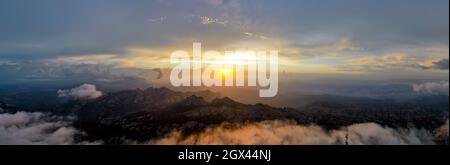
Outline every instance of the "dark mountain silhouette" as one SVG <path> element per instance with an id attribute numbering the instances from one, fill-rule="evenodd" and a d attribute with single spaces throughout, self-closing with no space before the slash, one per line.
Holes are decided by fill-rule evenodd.
<path id="1" fill-rule="evenodd" d="M 328 129 L 332 129 L 357 123 L 374 122 L 393 127 L 403 127 L 414 126 L 432 130 L 442 125 L 448 117 L 448 96 L 433 96 L 406 101 L 398 102 L 390 100 L 353 100 L 344 102 L 333 100 L 319 100 L 302 107 L 295 108 L 278 108 L 263 104 L 252 105 L 239 103 L 227 97 L 221 98 L 218 94 L 208 91 L 198 92 L 176 92 L 166 88 L 149 88 L 145 90 L 128 90 L 107 94 L 94 100 L 74 100 L 63 105 L 64 109 L 70 109 L 69 113 L 75 114 L 78 118 L 74 125 L 79 129 L 87 133 L 83 140 L 102 140 L 110 144 L 119 144 L 124 143 L 124 139 L 142 141 L 162 137 L 174 130 L 180 130 L 185 136 L 225 122 L 236 123 L 255 122 L 269 120 L 292 120 L 304 125 L 316 124 Z"/>
<path id="2" fill-rule="evenodd" d="M 17 112 L 17 108 L 15 106 L 1 102 L 0 103 L 0 113 L 13 113 Z"/>

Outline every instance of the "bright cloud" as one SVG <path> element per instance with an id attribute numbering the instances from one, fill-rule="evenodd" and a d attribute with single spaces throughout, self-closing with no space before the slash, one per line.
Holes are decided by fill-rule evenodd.
<path id="1" fill-rule="evenodd" d="M 413 91 L 416 92 L 426 94 L 449 94 L 449 82 L 447 81 L 444 81 L 440 82 L 428 82 L 420 84 L 413 84 Z"/>
<path id="2" fill-rule="evenodd" d="M 102 92 L 97 90 L 95 85 L 89 84 L 83 84 L 83 85 L 70 89 L 66 89 L 58 90 L 57 92 L 59 97 L 69 97 L 79 99 L 94 99 L 99 97 L 102 96 Z"/>

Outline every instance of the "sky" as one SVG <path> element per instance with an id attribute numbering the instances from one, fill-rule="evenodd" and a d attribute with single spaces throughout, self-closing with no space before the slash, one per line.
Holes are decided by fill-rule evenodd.
<path id="1" fill-rule="evenodd" d="M 3 84 L 28 83 L 49 83 L 55 81 L 78 81 L 95 80 L 99 82 L 130 81 L 145 83 L 158 76 L 162 69 L 170 67 L 169 54 L 176 50 L 191 51 L 193 42 L 201 42 L 204 49 L 221 51 L 242 49 L 263 50 L 278 50 L 280 55 L 280 70 L 284 73 L 298 77 L 328 77 L 360 79 L 439 79 L 448 81 L 449 37 L 449 0 L 441 0 L 280 0 L 135 0 L 131 1 L 115 0 L 42 0 L 38 1 L 18 0 L 0 0 L 0 76 Z"/>

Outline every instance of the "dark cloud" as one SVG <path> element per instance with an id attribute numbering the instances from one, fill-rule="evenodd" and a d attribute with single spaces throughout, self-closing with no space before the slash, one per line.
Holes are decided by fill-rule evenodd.
<path id="1" fill-rule="evenodd" d="M 432 65 L 429 66 L 425 65 L 417 64 L 409 65 L 409 67 L 423 69 L 432 69 L 445 70 L 449 70 L 449 59 L 443 59 L 436 61 L 432 62 Z"/>
<path id="2" fill-rule="evenodd" d="M 38 59 L 65 56 L 93 54 L 126 54 L 127 48 L 138 47 L 152 47 L 156 48 L 170 46 L 179 42 L 192 43 L 191 39 L 198 40 L 211 40 L 220 37 L 223 42 L 233 33 L 223 28 L 202 26 L 199 20 L 190 19 L 189 15 L 199 14 L 195 11 L 209 15 L 211 9 L 205 8 L 208 4 L 203 2 L 195 1 L 190 2 L 182 1 L 146 1 L 126 2 L 113 0 L 106 3 L 99 1 L 90 1 L 82 0 L 77 2 L 62 1 L 49 4 L 44 2 L 40 3 L 31 2 L 27 3 L 17 2 L 5 3 L 0 1 L 0 17 L 3 21 L 0 30 L 0 57 L 16 59 Z M 156 18 L 164 18 L 164 24 L 157 22 L 147 21 Z M 242 34 L 237 33 L 233 36 L 241 36 Z"/>
<path id="3" fill-rule="evenodd" d="M 426 47 L 448 47 L 448 0 L 425 1 L 417 0 L 380 0 L 374 1 L 347 0 L 339 1 L 327 0 L 320 2 L 313 0 L 286 0 L 281 3 L 274 0 L 265 1 L 253 0 L 240 1 L 236 0 L 218 0 L 208 1 L 202 0 L 188 1 L 182 0 L 160 1 L 140 1 L 126 2 L 118 0 L 105 1 L 79 0 L 80 1 L 34 2 L 15 1 L 11 2 L 0 2 L 0 19 L 2 23 L 0 30 L 0 77 L 12 77 L 6 81 L 13 84 L 17 79 L 22 81 L 64 79 L 83 79 L 76 83 L 94 80 L 109 82 L 127 78 L 139 79 L 139 84 L 144 84 L 147 80 L 133 74 L 110 74 L 108 69 L 104 72 L 102 68 L 114 68 L 114 66 L 99 66 L 97 70 L 93 65 L 49 66 L 39 60 L 71 56 L 92 56 L 104 54 L 111 54 L 123 57 L 127 56 L 130 48 L 169 49 L 190 49 L 193 41 L 202 42 L 205 49 L 220 49 L 239 46 L 250 48 L 254 45 L 295 48 L 299 51 L 284 50 L 282 55 L 294 61 L 304 57 L 319 57 L 340 54 L 364 55 L 369 54 L 384 54 L 391 51 L 400 51 Z M 434 63 L 434 68 L 448 69 L 448 59 Z M 349 47 L 342 47 L 338 45 L 344 38 L 351 42 Z M 266 42 L 262 43 L 261 38 L 266 38 Z M 279 46 L 273 43 L 284 43 Z"/>
<path id="4" fill-rule="evenodd" d="M 35 62 L 23 62 L 13 66 L 7 65 L 0 65 L 0 77 L 9 77 L 3 79 L 0 82 L 0 86 L 4 85 L 8 86 L 19 87 L 45 86 L 53 88 L 56 88 L 54 92 L 59 89 L 64 89 L 86 83 L 91 84 L 96 84 L 98 88 L 104 91 L 113 91 L 127 89 L 146 88 L 152 84 L 152 81 L 156 79 L 158 72 L 154 71 L 151 69 L 129 68 L 118 68 L 114 65 L 106 64 L 60 64 L 41 62 L 37 61 Z"/>
<path id="5" fill-rule="evenodd" d="M 449 59 L 442 59 L 442 60 L 434 62 L 433 61 L 434 68 L 445 70 L 448 70 L 449 68 Z"/>
<path id="6" fill-rule="evenodd" d="M 345 37 L 350 37 L 357 45 L 370 51 L 379 51 L 383 49 L 425 45 L 448 45 L 448 1 L 437 0 L 433 1 L 408 0 L 392 1 L 359 1 L 353 0 L 317 2 L 308 0 L 304 1 L 288 0 L 282 2 L 274 1 L 238 1 L 234 0 L 224 1 L 185 1 L 177 0 L 168 2 L 164 1 L 144 1 L 126 2 L 114 0 L 106 2 L 82 0 L 77 2 L 61 1 L 52 3 L 40 2 L 0 2 L 0 16 L 2 23 L 0 30 L 0 55 L 4 57 L 17 58 L 29 58 L 33 59 L 66 55 L 87 54 L 124 53 L 128 47 L 160 47 L 191 39 L 211 42 L 215 38 L 221 38 L 223 44 L 235 40 L 242 41 L 243 33 L 234 31 L 222 26 L 201 26 L 197 19 L 194 23 L 188 16 L 205 16 L 238 24 L 255 34 L 279 34 L 277 38 L 285 39 L 289 42 L 307 45 L 321 44 L 332 41 L 337 41 Z M 147 21 L 163 17 L 164 23 Z"/>
<path id="7" fill-rule="evenodd" d="M 444 1 L 440 0 L 431 2 L 419 1 L 415 0 L 411 1 L 390 1 L 386 0 L 378 1 L 360 1 L 356 0 L 334 1 L 327 0 L 319 5 L 311 1 L 301 1 L 302 5 L 276 5 L 271 9 L 284 11 L 275 14 L 279 19 L 272 18 L 269 20 L 277 20 L 279 24 L 287 24 L 292 25 L 287 27 L 292 33 L 285 34 L 294 37 L 301 43 L 320 43 L 334 41 L 338 40 L 344 37 L 349 37 L 355 42 L 357 47 L 362 47 L 368 52 L 376 53 L 377 52 L 424 47 L 435 45 L 448 45 L 448 8 L 443 6 L 448 5 L 448 1 Z M 294 12 L 299 17 L 288 17 Z"/>

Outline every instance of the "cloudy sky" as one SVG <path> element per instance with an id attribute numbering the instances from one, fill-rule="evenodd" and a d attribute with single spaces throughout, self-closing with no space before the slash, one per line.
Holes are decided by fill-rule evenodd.
<path id="1" fill-rule="evenodd" d="M 136 0 L 132 1 L 112 0 L 43 0 L 39 1 L 17 0 L 2 0 L 0 4 L 0 76 L 8 78 L 8 83 L 15 83 L 19 81 L 48 81 L 82 77 L 89 79 L 104 76 L 99 80 L 107 82 L 118 77 L 137 76 L 144 79 L 154 76 L 149 71 L 156 68 L 166 68 L 170 66 L 168 60 L 170 53 L 176 50 L 191 50 L 193 42 L 202 42 L 203 49 L 224 51 L 240 49 L 269 50 L 275 49 L 280 51 L 280 67 L 284 72 L 298 75 L 315 76 L 319 75 L 341 77 L 394 79 L 418 79 L 423 78 L 448 79 L 449 39 L 449 0 L 441 0 L 286 0 Z"/>

